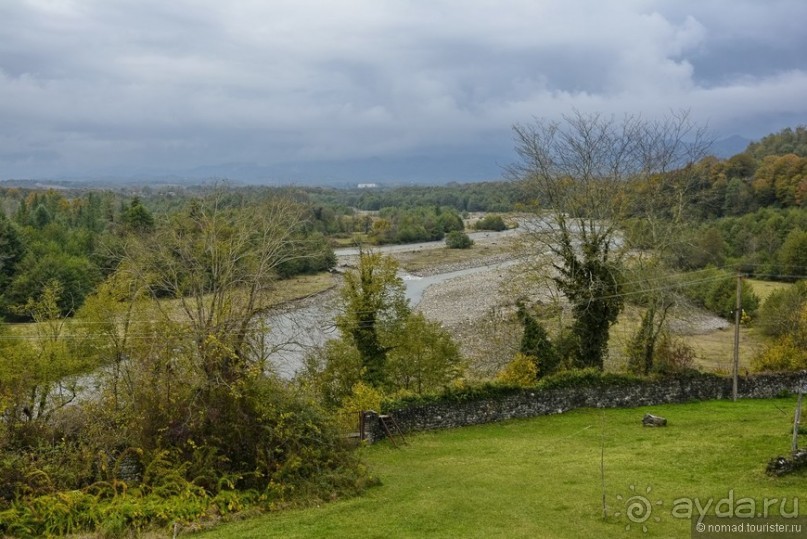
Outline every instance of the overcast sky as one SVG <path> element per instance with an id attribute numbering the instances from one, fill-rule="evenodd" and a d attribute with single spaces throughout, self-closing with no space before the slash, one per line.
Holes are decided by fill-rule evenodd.
<path id="1" fill-rule="evenodd" d="M 181 0 L 0 0 L 0 178 L 54 176 L 148 169 L 178 170 L 233 161 L 266 164 L 288 161 L 333 160 L 512 147 L 511 125 L 538 117 L 554 118 L 571 111 L 641 114 L 647 117 L 685 108 L 719 137 L 737 134 L 752 138 L 807 122 L 807 1 L 795 0 Z"/>

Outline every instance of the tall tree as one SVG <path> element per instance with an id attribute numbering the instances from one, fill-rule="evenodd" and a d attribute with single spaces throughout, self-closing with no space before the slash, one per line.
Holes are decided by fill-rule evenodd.
<path id="1" fill-rule="evenodd" d="M 150 212 L 144 207 L 138 196 L 134 197 L 129 206 L 124 209 L 121 216 L 121 219 L 126 227 L 133 231 L 141 233 L 146 232 L 151 232 L 154 227 L 154 219 Z"/>
<path id="2" fill-rule="evenodd" d="M 260 332 L 264 329 L 259 315 L 268 308 L 278 276 L 279 267 L 298 255 L 296 230 L 302 225 L 302 210 L 296 203 L 285 198 L 271 197 L 262 201 L 245 201 L 227 196 L 225 191 L 217 191 L 205 198 L 193 201 L 187 212 L 158 227 L 154 233 L 132 244 L 121 270 L 133 273 L 135 278 L 160 305 L 167 318 L 176 320 L 177 306 L 193 340 L 194 360 L 210 387 L 234 383 L 262 357 Z"/>
<path id="3" fill-rule="evenodd" d="M 19 233 L 13 223 L 6 218 L 4 213 L 0 212 L 0 296 L 2 296 L 5 287 L 14 275 L 16 269 L 16 265 L 21 261 L 25 252 L 25 246 Z"/>
<path id="4" fill-rule="evenodd" d="M 620 120 L 598 114 L 574 113 L 557 122 L 538 119 L 532 124 L 514 126 L 516 150 L 521 160 L 510 169 L 511 174 L 523 183 L 527 197 L 537 205 L 535 216 L 526 226 L 530 232 L 528 236 L 540 255 L 549 254 L 550 279 L 571 304 L 574 317 L 572 331 L 575 338 L 574 362 L 577 366 L 602 368 L 608 341 L 609 329 L 623 308 L 623 237 L 620 231 L 624 214 L 625 190 L 628 180 L 658 176 L 660 182 L 674 179 L 673 171 L 686 171 L 702 156 L 706 146 L 703 131 L 692 125 L 686 113 L 680 113 L 655 121 L 647 121 L 635 116 L 627 116 Z M 675 215 L 683 215 L 686 191 L 690 184 L 684 180 L 665 202 Z"/>
<path id="5" fill-rule="evenodd" d="M 784 272 L 789 275 L 788 279 L 807 278 L 807 231 L 803 231 L 798 229 L 793 229 L 788 235 L 784 241 L 779 251 L 780 264 Z"/>
<path id="6" fill-rule="evenodd" d="M 421 393 L 440 389 L 459 376 L 463 369 L 463 363 L 459 348 L 450 335 L 439 323 L 426 320 L 422 313 L 414 313 L 407 317 L 400 329 L 402 335 L 397 344 L 388 355 L 388 369 L 390 381 L 394 387 Z"/>
<path id="7" fill-rule="evenodd" d="M 397 274 L 398 266 L 394 259 L 381 254 L 362 250 L 359 255 L 359 261 L 356 269 L 347 272 L 341 293 L 345 311 L 337 317 L 336 324 L 344 335 L 350 335 L 361 357 L 364 381 L 374 386 L 382 386 L 386 380 L 386 367 L 389 344 L 383 342 L 382 334 L 394 327 L 409 315 L 408 304 L 404 294 L 405 287 L 402 280 Z"/>

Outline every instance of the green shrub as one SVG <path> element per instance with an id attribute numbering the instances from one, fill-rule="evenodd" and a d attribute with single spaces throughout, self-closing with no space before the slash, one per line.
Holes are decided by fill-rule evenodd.
<path id="1" fill-rule="evenodd" d="M 752 368 L 756 371 L 774 371 L 772 372 L 803 370 L 807 369 L 807 351 L 796 344 L 794 339 L 786 336 L 769 346 L 762 352 L 752 359 Z"/>
<path id="2" fill-rule="evenodd" d="M 655 358 L 653 366 L 653 371 L 661 374 L 672 374 L 692 370 L 694 367 L 694 362 L 696 354 L 694 349 L 682 339 L 676 338 L 665 332 L 661 336 L 655 351 Z"/>
<path id="3" fill-rule="evenodd" d="M 471 247 L 474 243 L 468 235 L 461 231 L 453 230 L 446 235 L 445 242 L 447 247 L 451 249 L 466 249 Z"/>
<path id="4" fill-rule="evenodd" d="M 457 387 L 447 387 L 439 393 L 416 395 L 386 400 L 382 403 L 382 411 L 386 412 L 418 406 L 441 402 L 459 402 L 501 398 L 524 391 L 526 387 L 537 390 L 562 389 L 586 387 L 601 387 L 613 385 L 628 385 L 650 380 L 651 378 L 621 373 L 603 372 L 596 368 L 564 370 L 547 376 L 531 386 L 513 385 L 510 380 L 496 383 L 488 382 L 476 385 Z M 696 372 L 685 371 L 680 375 L 707 376 Z"/>
<path id="5" fill-rule="evenodd" d="M 520 353 L 534 359 L 536 370 L 536 380 L 554 372 L 558 368 L 561 358 L 552 342 L 549 340 L 548 333 L 540 322 L 526 307 L 523 303 L 519 301 L 517 315 L 523 327 L 523 333 L 520 346 Z"/>
<path id="6" fill-rule="evenodd" d="M 710 269 L 705 271 L 688 274 L 684 274 L 680 282 L 682 291 L 693 303 L 729 320 L 733 320 L 736 303 L 736 296 L 737 276 L 725 271 L 714 269 Z M 753 291 L 753 287 L 748 283 L 743 283 L 741 297 L 742 310 L 749 315 L 755 315 L 759 305 L 759 299 Z"/>
<path id="7" fill-rule="evenodd" d="M 807 281 L 799 281 L 792 286 L 776 290 L 769 295 L 760 308 L 757 320 L 761 333 L 771 337 L 777 337 L 794 334 L 798 331 L 800 322 L 800 313 L 804 305 L 807 305 Z"/>
<path id="8" fill-rule="evenodd" d="M 360 381 L 353 386 L 351 394 L 344 398 L 341 407 L 335 412 L 340 429 L 346 432 L 352 431 L 358 425 L 358 414 L 365 411 L 372 410 L 376 411 L 380 410 L 384 396 L 381 391 Z"/>
<path id="9" fill-rule="evenodd" d="M 114 447 L 136 437 L 129 436 L 142 418 L 131 419 L 118 414 L 116 427 L 106 423 L 109 417 L 100 406 L 84 416 L 88 423 L 75 432 L 62 432 L 41 421 L 39 434 L 25 438 L 39 440 L 37 447 L 0 446 L 0 534 L 35 537 L 97 530 L 107 536 L 113 536 L 234 512 L 253 506 L 267 508 L 288 503 L 305 503 L 357 493 L 369 480 L 351 448 L 344 441 L 330 415 L 303 395 L 292 392 L 286 385 L 261 377 L 245 380 L 225 396 L 209 388 L 206 396 L 207 414 L 187 414 L 192 405 L 185 403 L 164 417 L 159 439 L 152 448 Z M 121 479 L 121 461 L 125 458 L 134 459 L 140 471 L 132 478 Z"/>
<path id="10" fill-rule="evenodd" d="M 504 231 L 507 227 L 501 216 L 497 215 L 487 215 L 481 219 L 474 224 L 474 228 L 478 230 Z"/>
<path id="11" fill-rule="evenodd" d="M 395 410 L 441 402 L 456 402 L 471 401 L 492 398 L 499 398 L 517 393 L 523 389 L 521 387 L 489 382 L 485 382 L 477 385 L 465 386 L 448 386 L 440 392 L 417 395 L 409 395 L 387 400 L 382 403 L 382 411 L 387 412 Z"/>
<path id="12" fill-rule="evenodd" d="M 807 302 L 794 313 L 787 315 L 793 317 L 791 331 L 776 338 L 763 352 L 753 359 L 752 365 L 755 370 L 762 371 L 782 371 L 803 370 L 807 369 Z"/>
<path id="13" fill-rule="evenodd" d="M 509 386 L 529 387 L 535 385 L 537 377 L 538 371 L 536 364 L 537 359 L 518 352 L 513 359 L 497 374 L 496 379 L 497 381 Z"/>
<path id="14" fill-rule="evenodd" d="M 585 369 L 573 369 L 561 371 L 546 377 L 539 381 L 536 387 L 540 389 L 557 389 L 587 387 L 605 386 L 610 385 L 627 385 L 646 380 L 645 378 L 629 374 L 604 372 L 596 368 L 587 368 Z"/>

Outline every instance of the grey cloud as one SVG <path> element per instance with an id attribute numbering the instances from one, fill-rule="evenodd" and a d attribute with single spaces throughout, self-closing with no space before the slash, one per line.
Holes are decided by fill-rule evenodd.
<path id="1" fill-rule="evenodd" d="M 418 152 L 430 147 L 477 148 L 498 140 L 508 145 L 510 125 L 536 116 L 557 116 L 574 108 L 609 113 L 661 114 L 676 108 L 691 109 L 695 119 L 723 132 L 754 136 L 807 121 L 807 59 L 807 39 L 799 27 L 807 17 L 807 2 L 628 0 L 597 2 L 575 0 L 559 3 L 512 0 L 505 3 L 395 0 L 295 1 L 85 0 L 58 2 L 10 0 L 0 7 L 0 175 L 57 174 L 115 166 L 138 167 L 145 163 L 170 169 L 237 161 L 268 163 L 302 159 L 347 159 Z"/>

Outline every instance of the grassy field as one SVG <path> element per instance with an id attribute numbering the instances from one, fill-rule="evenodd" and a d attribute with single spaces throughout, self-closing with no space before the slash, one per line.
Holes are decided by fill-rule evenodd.
<path id="1" fill-rule="evenodd" d="M 776 282 L 751 279 L 746 279 L 744 282 L 751 285 L 755 294 L 757 295 L 760 301 L 764 301 L 772 292 L 778 290 L 792 286 L 791 283 Z"/>
<path id="2" fill-rule="evenodd" d="M 445 247 L 415 251 L 396 253 L 392 255 L 404 270 L 411 273 L 417 273 L 426 269 L 466 263 L 473 260 L 483 261 L 487 258 L 513 252 L 509 241 L 504 240 L 500 243 L 495 244 L 491 243 L 477 244 L 468 249 L 450 249 Z"/>
<path id="3" fill-rule="evenodd" d="M 696 363 L 698 368 L 716 372 L 730 373 L 732 369 L 733 357 L 734 329 L 733 325 L 728 328 L 695 335 L 690 335 L 682 337 L 692 346 L 696 353 Z M 764 349 L 767 340 L 753 323 L 749 326 L 741 325 L 740 336 L 739 364 L 741 370 L 750 370 L 752 359 Z M 763 301 L 774 291 L 788 287 L 793 285 L 785 283 L 747 279 L 745 282 L 753 287 L 754 293 Z"/>
<path id="4" fill-rule="evenodd" d="M 733 359 L 734 327 L 715 331 L 705 334 L 683 337 L 692 346 L 696 353 L 696 365 L 699 369 L 722 373 L 728 373 L 732 372 Z M 741 371 L 751 369 L 752 360 L 764 347 L 764 339 L 755 328 L 741 327 L 740 334 L 739 366 Z"/>
<path id="5" fill-rule="evenodd" d="M 275 307 L 283 304 L 287 302 L 308 297 L 325 291 L 335 286 L 337 281 L 331 273 L 325 272 L 321 272 L 315 274 L 294 276 L 288 279 L 275 281 L 273 289 L 267 295 L 268 302 L 261 306 L 267 308 Z M 179 310 L 180 300 L 167 300 L 168 305 L 173 304 L 175 309 Z"/>
<path id="6" fill-rule="evenodd" d="M 198 536 L 203 538 L 326 537 L 388 538 L 425 537 L 530 537 L 554 538 L 689 537 L 690 520 L 672 517 L 673 506 L 680 512 L 688 503 L 714 504 L 733 495 L 734 500 L 751 497 L 760 512 L 765 499 L 777 498 L 776 509 L 786 497 L 785 512 L 793 512 L 794 497 L 805 496 L 805 474 L 773 480 L 763 473 L 769 458 L 789 452 L 795 398 L 782 399 L 732 402 L 720 401 L 635 409 L 583 410 L 552 416 L 414 435 L 401 450 L 384 443 L 363 449 L 363 458 L 383 483 L 359 497 L 301 510 L 291 510 L 227 524 Z M 625 515 L 629 498 L 640 495 L 650 503 L 651 511 L 632 521 Z M 662 415 L 670 420 L 667 428 L 643 428 L 639 422 L 645 410 Z M 602 517 L 601 446 L 604 450 L 607 517 Z M 807 515 L 807 501 L 798 509 Z"/>
<path id="7" fill-rule="evenodd" d="M 730 326 L 725 329 L 717 329 L 693 335 L 675 335 L 676 338 L 691 346 L 695 353 L 694 363 L 696 368 L 707 371 L 727 373 L 731 372 L 733 360 L 734 328 Z M 620 315 L 617 323 L 611 328 L 609 346 L 609 358 L 606 364 L 606 369 L 614 371 L 624 371 L 627 367 L 626 348 L 640 326 L 642 310 L 629 304 Z M 750 369 L 752 360 L 764 347 L 765 340 L 755 327 L 741 326 L 740 335 L 740 354 L 739 361 L 741 370 Z"/>
<path id="8" fill-rule="evenodd" d="M 270 301 L 265 307 L 274 307 L 290 301 L 308 297 L 325 291 L 334 287 L 337 282 L 332 274 L 325 272 L 315 274 L 298 276 L 278 282 L 276 288 L 271 294 Z M 13 335 L 34 335 L 36 331 L 36 325 L 32 323 L 15 323 L 8 326 Z M 165 307 L 173 316 L 175 312 L 178 320 L 182 315 L 180 300 L 163 300 Z M 81 319 L 77 317 L 71 319 L 80 324 Z"/>

